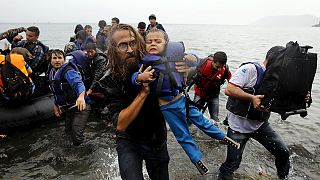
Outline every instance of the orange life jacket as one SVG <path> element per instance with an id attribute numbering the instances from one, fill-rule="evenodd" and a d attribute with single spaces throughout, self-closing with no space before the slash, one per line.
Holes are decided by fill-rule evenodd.
<path id="1" fill-rule="evenodd" d="M 29 77 L 27 70 L 25 66 L 25 61 L 23 56 L 19 54 L 10 54 L 10 60 L 11 64 L 12 64 L 16 67 L 24 74 L 28 77 Z M 0 55 L 0 64 L 5 64 L 5 57 L 4 55 Z M 0 73 L 0 87 L 3 87 L 2 78 Z"/>

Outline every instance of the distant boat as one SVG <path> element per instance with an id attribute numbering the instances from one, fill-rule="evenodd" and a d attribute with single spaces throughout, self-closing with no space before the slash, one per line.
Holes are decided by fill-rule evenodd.
<path id="1" fill-rule="evenodd" d="M 319 20 L 319 24 L 314 25 L 311 27 L 320 27 L 320 22 Z"/>

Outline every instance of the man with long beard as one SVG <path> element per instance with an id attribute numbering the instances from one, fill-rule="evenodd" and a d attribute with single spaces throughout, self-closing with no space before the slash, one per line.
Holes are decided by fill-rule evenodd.
<path id="1" fill-rule="evenodd" d="M 116 127 L 116 140 L 119 166 L 122 179 L 139 180 L 143 179 L 142 166 L 143 160 L 145 160 L 147 172 L 152 180 L 165 180 L 169 179 L 168 169 L 169 157 L 167 149 L 166 139 L 167 135 L 165 122 L 158 103 L 158 98 L 154 95 L 150 93 L 150 89 L 147 83 L 143 83 L 141 90 L 131 85 L 131 77 L 134 72 L 138 71 L 138 64 L 141 57 L 145 51 L 145 44 L 141 37 L 132 26 L 124 24 L 120 24 L 114 26 L 111 30 L 107 53 L 109 61 L 107 72 L 100 81 L 100 83 L 105 92 L 107 108 L 109 109 L 112 119 Z M 187 72 L 191 69 L 183 62 L 178 62 L 176 68 L 178 72 Z"/>
<path id="2" fill-rule="evenodd" d="M 137 69 L 137 65 L 141 56 L 145 51 L 145 43 L 135 30 L 130 25 L 120 24 L 114 26 L 111 31 L 107 54 L 110 63 L 107 72 L 100 82 L 105 92 L 107 98 L 106 103 L 111 115 L 113 121 L 116 127 L 116 140 L 119 166 L 122 179 L 143 179 L 142 166 L 143 159 L 145 160 L 146 168 L 151 179 L 169 179 L 168 170 L 169 157 L 167 149 L 166 138 L 166 128 L 164 119 L 160 111 L 157 98 L 149 94 L 150 90 L 146 82 L 140 91 L 131 86 L 131 76 Z"/>

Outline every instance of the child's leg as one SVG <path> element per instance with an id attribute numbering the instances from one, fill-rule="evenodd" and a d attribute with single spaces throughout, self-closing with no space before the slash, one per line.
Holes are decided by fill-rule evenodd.
<path id="1" fill-rule="evenodd" d="M 182 147 L 192 162 L 195 163 L 199 161 L 202 157 L 202 154 L 199 148 L 192 138 L 189 131 L 188 125 L 186 121 L 186 113 L 184 97 L 182 97 L 177 100 L 168 104 L 160 106 L 160 110 L 161 110 L 164 117 L 168 123 L 178 142 Z"/>
<path id="2" fill-rule="evenodd" d="M 195 106 L 191 105 L 189 105 L 189 118 L 192 122 L 195 125 L 205 133 L 209 136 L 215 139 L 221 140 L 225 137 L 225 133 L 222 131 L 205 117 L 204 116 Z"/>
<path id="3" fill-rule="evenodd" d="M 240 148 L 240 144 L 230 138 L 226 136 L 224 132 L 222 131 L 216 126 L 206 118 L 204 116 L 195 106 L 189 105 L 189 117 L 193 124 L 194 124 L 205 133 L 209 136 L 215 139 L 221 140 L 229 145 L 230 145 L 238 149 Z"/>

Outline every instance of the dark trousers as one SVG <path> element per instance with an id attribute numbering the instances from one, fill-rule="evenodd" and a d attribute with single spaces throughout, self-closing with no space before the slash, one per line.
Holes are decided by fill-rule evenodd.
<path id="1" fill-rule="evenodd" d="M 118 159 L 120 171 L 121 178 L 124 180 L 143 180 L 142 165 L 144 159 L 145 161 L 146 167 L 149 177 L 153 180 L 168 180 L 169 178 L 168 169 L 169 157 L 166 143 L 158 147 L 154 147 L 144 143 L 139 143 L 131 141 L 126 139 L 118 138 L 117 141 L 117 147 Z"/>
<path id="2" fill-rule="evenodd" d="M 232 176 L 234 171 L 239 168 L 241 161 L 243 152 L 246 144 L 250 137 L 256 140 L 266 148 L 271 154 L 275 156 L 275 163 L 277 170 L 279 178 L 284 178 L 288 175 L 290 166 L 289 157 L 289 149 L 284 143 L 281 138 L 271 127 L 267 121 L 255 132 L 246 134 L 233 131 L 230 127 L 228 130 L 227 136 L 233 139 L 241 144 L 240 149 L 238 150 L 232 147 L 228 146 L 227 155 L 226 161 L 222 164 L 219 170 L 220 172 L 219 176 L 223 179 L 228 179 Z"/>
<path id="3" fill-rule="evenodd" d="M 76 108 L 78 107 L 74 107 L 74 108 L 70 110 L 66 110 L 66 114 L 65 129 L 66 133 L 71 135 L 72 140 L 74 145 L 80 145 L 84 140 L 84 135 L 83 135 L 87 120 L 90 114 L 91 109 L 90 105 L 87 105 L 85 109 L 86 110 L 80 111 Z"/>
<path id="4" fill-rule="evenodd" d="M 216 121 L 219 121 L 219 116 L 218 118 L 219 112 L 219 96 L 209 97 L 211 98 L 206 99 L 202 98 L 196 94 L 194 96 L 194 102 L 195 102 L 200 105 L 204 107 L 207 102 L 208 109 L 210 116 L 210 118 Z"/>

